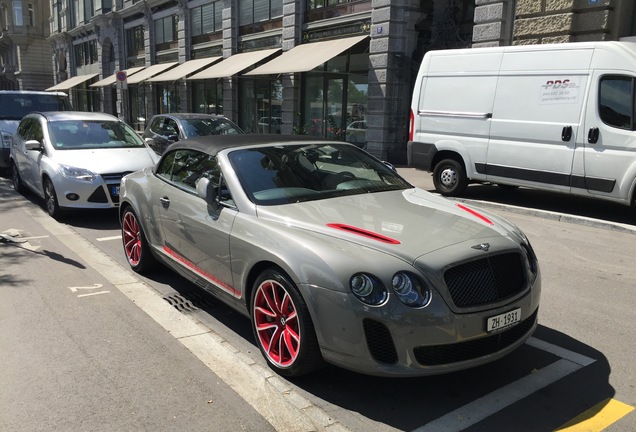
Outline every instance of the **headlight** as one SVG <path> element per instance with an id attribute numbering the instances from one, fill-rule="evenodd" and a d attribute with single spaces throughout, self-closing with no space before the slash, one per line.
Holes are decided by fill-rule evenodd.
<path id="1" fill-rule="evenodd" d="M 364 303 L 371 305 L 380 305 L 386 300 L 387 296 L 386 290 L 380 281 L 376 278 L 370 275 L 362 273 L 360 273 L 353 276 L 350 281 L 350 287 L 353 294 Z"/>
<path id="2" fill-rule="evenodd" d="M 538 260 L 530 243 L 526 237 L 525 242 L 521 243 L 522 248 L 526 251 L 526 254 L 531 275 L 531 283 L 533 283 L 537 276 L 538 272 Z"/>
<path id="3" fill-rule="evenodd" d="M 9 133 L 4 131 L 0 131 L 0 143 L 1 147 L 5 148 L 9 148 L 11 146 L 12 138 L 12 134 Z"/>
<path id="4" fill-rule="evenodd" d="M 397 272 L 392 279 L 392 287 L 399 300 L 406 305 L 412 307 L 419 307 L 426 306 L 430 301 L 432 295 L 430 289 L 428 289 L 420 279 L 414 275 L 406 272 Z"/>
<path id="5" fill-rule="evenodd" d="M 89 182 L 94 180 L 97 177 L 94 173 L 86 169 L 64 165 L 60 165 L 62 175 L 68 178 L 72 178 Z"/>

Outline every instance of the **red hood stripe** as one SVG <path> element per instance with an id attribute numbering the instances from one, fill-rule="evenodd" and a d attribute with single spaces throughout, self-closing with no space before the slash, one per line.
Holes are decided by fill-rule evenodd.
<path id="1" fill-rule="evenodd" d="M 457 203 L 457 207 L 477 217 L 490 225 L 494 225 L 494 223 L 489 219 L 485 216 L 474 210 L 462 204 Z"/>
<path id="2" fill-rule="evenodd" d="M 326 225 L 327 226 L 365 237 L 371 239 L 385 243 L 392 244 L 400 244 L 399 241 L 389 237 L 370 231 L 353 226 L 347 225 L 345 224 L 331 223 Z"/>

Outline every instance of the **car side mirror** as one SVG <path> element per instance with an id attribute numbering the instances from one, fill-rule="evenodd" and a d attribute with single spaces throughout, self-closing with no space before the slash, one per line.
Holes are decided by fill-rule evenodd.
<path id="1" fill-rule="evenodd" d="M 397 170 L 394 165 L 389 162 L 385 161 L 382 161 L 385 166 L 386 166 L 390 169 L 395 172 L 397 172 Z"/>
<path id="2" fill-rule="evenodd" d="M 203 177 L 198 180 L 196 185 L 197 195 L 206 201 L 213 211 L 216 211 L 219 207 L 219 201 L 217 192 L 217 188 L 212 184 L 208 178 Z"/>
<path id="3" fill-rule="evenodd" d="M 43 149 L 42 143 L 36 140 L 29 140 L 25 142 L 25 146 L 26 150 L 38 151 L 42 151 Z"/>
<path id="4" fill-rule="evenodd" d="M 171 142 L 175 142 L 179 140 L 179 139 L 177 134 L 170 134 L 167 136 L 167 140 Z"/>

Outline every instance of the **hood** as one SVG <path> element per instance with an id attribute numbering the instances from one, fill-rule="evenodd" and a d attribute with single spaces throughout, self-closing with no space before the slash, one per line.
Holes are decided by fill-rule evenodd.
<path id="1" fill-rule="evenodd" d="M 0 131 L 4 131 L 9 133 L 12 135 L 15 133 L 19 125 L 20 121 L 21 120 L 12 120 L 0 119 Z"/>
<path id="2" fill-rule="evenodd" d="M 509 241 L 518 242 L 510 234 L 515 227 L 501 218 L 467 206 L 429 193 L 416 188 L 407 190 L 356 195 L 323 200 L 276 206 L 258 207 L 258 217 L 301 229 L 339 238 L 392 254 L 413 263 L 418 257 L 439 249 L 468 241 L 478 244 L 489 239 L 507 237 Z"/>
<path id="3" fill-rule="evenodd" d="M 92 149 L 70 150 L 55 151 L 54 159 L 57 163 L 87 169 L 97 174 L 128 172 L 136 171 L 154 165 L 157 159 L 155 153 L 147 147 L 140 148 Z"/>

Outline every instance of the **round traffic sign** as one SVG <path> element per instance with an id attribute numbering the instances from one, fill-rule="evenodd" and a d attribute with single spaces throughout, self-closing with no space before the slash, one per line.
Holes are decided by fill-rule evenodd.
<path id="1" fill-rule="evenodd" d="M 117 81 L 123 82 L 126 81 L 127 75 L 125 71 L 119 71 L 116 73 L 116 77 Z"/>

